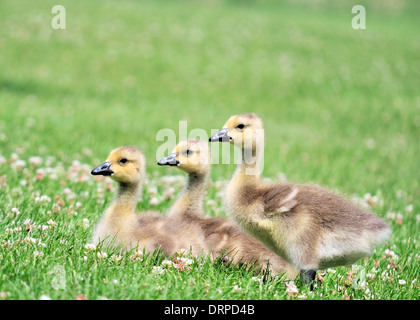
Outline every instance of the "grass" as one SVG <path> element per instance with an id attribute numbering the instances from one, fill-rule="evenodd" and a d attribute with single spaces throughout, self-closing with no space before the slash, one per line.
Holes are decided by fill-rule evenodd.
<path id="1" fill-rule="evenodd" d="M 38 299 L 44 296 L 57 299 L 419 299 L 419 256 L 418 252 L 420 193 L 420 95 L 420 37 L 417 31 L 419 6 L 413 2 L 361 2 L 367 10 L 367 30 L 351 29 L 351 2 L 277 3 L 269 1 L 98 1 L 61 1 L 67 13 L 65 30 L 52 30 L 51 25 L 53 1 L 7 1 L 0 2 L 0 261 L 0 299 Z M 298 293 L 290 293 L 291 283 L 282 279 L 264 282 L 249 271 L 213 263 L 206 257 L 192 258 L 193 263 L 181 272 L 173 268 L 159 274 L 162 256 L 140 257 L 133 252 L 120 256 L 108 248 L 86 249 L 93 227 L 112 198 L 112 182 L 91 177 L 88 171 L 103 162 L 111 148 L 121 145 L 137 145 L 147 157 L 148 181 L 138 208 L 166 211 L 182 187 L 180 172 L 156 166 L 155 152 L 162 142 L 156 140 L 156 133 L 164 127 L 178 132 L 178 120 L 188 120 L 188 128 L 219 129 L 230 115 L 241 112 L 256 112 L 264 118 L 266 127 L 265 176 L 275 178 L 281 172 L 291 181 L 316 183 L 334 188 L 366 205 L 390 223 L 394 233 L 387 244 L 353 267 L 343 267 L 318 272 L 323 279 L 313 293 L 301 288 Z M 205 207 L 210 216 L 224 216 L 220 192 L 234 170 L 234 165 L 214 165 Z M 174 194 L 164 198 L 167 187 L 174 187 Z M 180 177 L 168 183 L 168 175 Z M 150 203 L 154 196 L 158 201 L 157 206 Z M 65 278 L 57 278 L 60 269 Z"/>

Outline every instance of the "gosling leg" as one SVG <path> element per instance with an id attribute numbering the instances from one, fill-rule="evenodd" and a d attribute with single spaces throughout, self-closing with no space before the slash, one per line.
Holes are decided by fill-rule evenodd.
<path id="1" fill-rule="evenodd" d="M 310 270 L 303 270 L 303 268 L 300 272 L 300 274 L 302 285 L 309 285 L 310 290 L 313 291 L 313 285 L 315 281 L 316 274 L 316 270 L 308 269 Z"/>

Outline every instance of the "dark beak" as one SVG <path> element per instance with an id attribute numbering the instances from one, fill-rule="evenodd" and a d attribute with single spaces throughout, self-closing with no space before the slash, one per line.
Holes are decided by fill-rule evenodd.
<path id="1" fill-rule="evenodd" d="M 216 141 L 223 142 L 228 142 L 233 139 L 229 136 L 227 134 L 229 130 L 228 128 L 224 128 L 220 130 L 220 131 L 213 135 L 209 138 L 209 142 L 218 142 Z"/>
<path id="2" fill-rule="evenodd" d="M 179 161 L 175 159 L 178 155 L 178 153 L 172 153 L 158 161 L 158 163 L 157 164 L 162 166 L 164 165 L 177 166 L 179 163 Z"/>
<path id="3" fill-rule="evenodd" d="M 98 175 L 109 176 L 115 173 L 110 169 L 110 167 L 112 163 L 110 162 L 106 162 L 92 170 L 91 173 L 93 175 Z"/>

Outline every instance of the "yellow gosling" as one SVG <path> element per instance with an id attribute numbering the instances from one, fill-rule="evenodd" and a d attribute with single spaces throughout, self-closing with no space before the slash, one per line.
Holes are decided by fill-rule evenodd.
<path id="1" fill-rule="evenodd" d="M 228 212 L 246 231 L 260 240 L 280 256 L 300 270 L 303 282 L 312 284 L 316 274 L 316 270 L 343 265 L 349 265 L 372 253 L 373 249 L 388 239 L 391 231 L 387 224 L 372 213 L 364 211 L 343 197 L 326 189 L 317 186 L 288 183 L 280 184 L 266 184 L 261 181 L 261 167 L 263 159 L 264 129 L 262 120 L 256 114 L 239 114 L 231 117 L 219 132 L 211 137 L 209 141 L 227 141 L 239 148 L 243 159 L 239 165 L 226 189 L 225 207 Z"/>
<path id="2" fill-rule="evenodd" d="M 169 211 L 169 218 L 185 221 L 190 227 L 191 232 L 199 230 L 198 234 L 199 238 L 196 242 L 203 241 L 203 250 L 210 253 L 213 259 L 221 255 L 235 263 L 255 264 L 257 270 L 266 271 L 271 271 L 273 275 L 285 274 L 287 278 L 294 279 L 298 273 L 296 269 L 276 254 L 268 249 L 260 242 L 244 232 L 233 222 L 225 218 L 206 218 L 203 206 L 203 202 L 207 180 L 211 169 L 208 144 L 199 140 L 187 140 L 179 143 L 171 154 L 159 161 L 158 165 L 166 165 L 175 166 L 187 173 L 187 184 Z"/>
<path id="3" fill-rule="evenodd" d="M 136 208 L 145 172 L 145 158 L 138 148 L 125 146 L 113 149 L 104 163 L 91 171 L 91 175 L 97 175 L 110 176 L 118 185 L 112 202 L 97 225 L 93 234 L 92 241 L 95 245 L 101 242 L 108 245 L 119 246 L 124 250 L 136 247 L 152 252 L 158 249 L 169 256 L 173 254 L 180 249 L 193 249 L 192 253 L 196 255 L 201 254 L 201 243 L 196 244 L 189 234 L 189 227 L 177 220 L 168 219 L 155 212 L 145 212 L 137 213 Z"/>

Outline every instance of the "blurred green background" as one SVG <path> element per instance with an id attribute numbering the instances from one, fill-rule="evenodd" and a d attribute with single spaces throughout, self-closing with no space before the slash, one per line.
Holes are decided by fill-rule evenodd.
<path id="1" fill-rule="evenodd" d="M 147 155 L 148 171 L 169 172 L 167 168 L 156 168 L 155 151 L 163 143 L 155 138 L 159 129 L 168 128 L 178 132 L 178 120 L 188 120 L 188 128 L 219 129 L 231 114 L 255 111 L 265 119 L 266 131 L 265 176 L 275 176 L 280 171 L 285 173 L 289 180 L 302 182 L 313 181 L 339 188 L 346 192 L 374 192 L 379 189 L 391 193 L 401 188 L 419 197 L 420 73 L 419 1 L 359 1 L 366 9 L 366 30 L 354 30 L 351 26 L 353 1 L 143 1 L 139 0 L 101 1 L 58 1 L 2 0 L 0 4 L 0 154 L 7 157 L 18 149 L 26 156 L 41 154 L 81 160 L 94 165 L 105 158 L 111 148 L 128 144 L 138 145 Z M 61 3 L 66 9 L 66 30 L 53 30 L 51 7 Z M 230 177 L 234 166 L 218 165 L 213 168 L 213 177 Z M 82 153 L 85 147 L 94 153 Z"/>
<path id="2" fill-rule="evenodd" d="M 253 280 L 252 274 L 208 262 L 197 262 L 190 273 L 168 273 L 157 277 L 153 272 L 154 261 L 133 262 L 128 253 L 120 264 L 110 259 L 100 259 L 85 249 L 97 221 L 112 198 L 112 183 L 90 177 L 89 171 L 104 161 L 111 149 L 121 145 L 136 145 L 145 152 L 149 176 L 139 208 L 166 212 L 181 189 L 176 180 L 169 189 L 166 175 L 182 174 L 177 169 L 156 166 L 156 151 L 163 142 L 155 139 L 159 130 L 167 128 L 178 132 L 179 120 L 188 120 L 188 129 L 202 128 L 208 133 L 221 127 L 232 113 L 257 112 L 265 120 L 266 138 L 264 176 L 275 178 L 282 172 L 289 181 L 322 184 L 363 201 L 392 226 L 392 238 L 368 259 L 360 262 L 366 271 L 373 274 L 364 290 L 356 290 L 347 283 L 351 269 L 344 267 L 327 273 L 321 287 L 302 299 L 419 299 L 419 257 L 418 253 L 420 192 L 420 2 L 416 0 L 352 1 L 237 1 L 49 0 L 0 0 L 0 261 L 0 299 L 38 299 L 46 295 L 54 299 L 289 299 L 284 282 L 260 283 Z M 222 181 L 207 188 L 205 208 L 210 216 L 224 216 Z M 351 8 L 358 3 L 366 7 L 366 30 L 353 30 Z M 51 287 L 51 268 L 58 265 L 66 270 L 67 290 L 56 290 Z M 50 10 L 58 4 L 66 8 L 66 30 L 54 30 L 51 25 L 54 15 Z M 213 165 L 212 181 L 231 178 L 233 165 Z M 37 228 L 27 232 L 27 222 L 36 224 Z M 173 196 L 167 198 L 164 193 L 172 188 Z M 150 204 L 156 195 L 159 205 Z"/>

